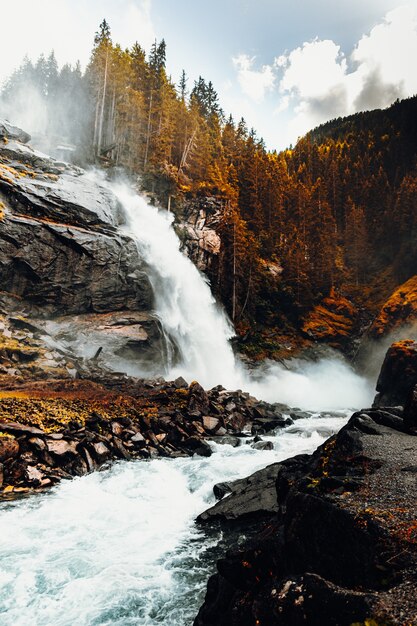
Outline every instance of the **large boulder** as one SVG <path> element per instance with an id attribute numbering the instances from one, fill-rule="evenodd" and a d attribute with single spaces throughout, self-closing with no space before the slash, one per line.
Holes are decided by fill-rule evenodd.
<path id="1" fill-rule="evenodd" d="M 226 521 L 251 518 L 255 517 L 259 518 L 274 514 L 278 511 L 275 483 L 281 464 L 276 463 L 258 471 L 246 478 L 236 480 L 232 482 L 219 484 L 214 486 L 214 493 L 226 496 L 210 508 L 199 515 L 197 521 L 201 523 L 217 520 Z"/>
<path id="2" fill-rule="evenodd" d="M 395 343 L 390 347 L 385 357 L 377 383 L 376 388 L 378 392 L 373 405 L 377 407 L 388 406 L 405 405 L 411 391 L 417 383 L 417 343 L 412 340 L 404 340 Z"/>

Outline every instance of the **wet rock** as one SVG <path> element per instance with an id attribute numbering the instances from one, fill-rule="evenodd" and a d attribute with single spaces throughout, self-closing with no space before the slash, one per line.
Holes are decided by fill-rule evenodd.
<path id="1" fill-rule="evenodd" d="M 184 448 L 188 449 L 191 452 L 200 456 L 209 457 L 212 455 L 212 450 L 208 443 L 196 437 L 189 437 L 183 444 Z"/>
<path id="2" fill-rule="evenodd" d="M 252 444 L 251 443 L 251 447 L 257 450 L 265 450 L 269 451 L 274 449 L 274 446 L 272 442 L 268 441 L 259 441 Z"/>
<path id="3" fill-rule="evenodd" d="M 11 140 L 15 140 L 25 144 L 29 142 L 31 138 L 28 133 L 4 120 L 0 120 L 0 138 Z"/>
<path id="4" fill-rule="evenodd" d="M 242 438 L 238 437 L 231 436 L 226 434 L 226 429 L 219 429 L 216 436 L 212 436 L 210 439 L 215 442 L 222 445 L 230 445 L 233 447 L 237 447 L 242 445 Z M 224 432 L 219 431 L 225 431 Z"/>
<path id="5" fill-rule="evenodd" d="M 275 483 L 281 464 L 276 463 L 258 471 L 246 478 L 224 483 L 220 483 L 214 487 L 216 497 L 226 496 L 212 507 L 200 514 L 197 519 L 198 522 L 207 522 L 215 520 L 232 521 L 245 519 L 249 517 L 264 517 L 278 512 L 278 506 Z"/>

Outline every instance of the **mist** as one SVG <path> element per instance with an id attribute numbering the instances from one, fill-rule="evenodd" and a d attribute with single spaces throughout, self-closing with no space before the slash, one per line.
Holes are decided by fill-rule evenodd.
<path id="1" fill-rule="evenodd" d="M 417 341 L 417 320 L 407 324 L 403 324 L 392 330 L 386 335 L 376 340 L 365 336 L 362 340 L 361 345 L 355 358 L 355 364 L 359 372 L 368 379 L 376 383 L 385 355 L 390 346 L 395 342 L 408 339 Z"/>
<path id="2" fill-rule="evenodd" d="M 46 60 L 42 54 L 34 64 L 27 57 L 22 64 L 4 83 L 0 92 L 0 117 L 30 132 L 31 136 L 31 146 L 53 157 L 71 162 L 78 156 L 82 147 L 88 145 L 88 130 L 91 119 L 87 82 L 78 65 L 74 68 L 67 64 L 59 70 L 53 51 Z"/>

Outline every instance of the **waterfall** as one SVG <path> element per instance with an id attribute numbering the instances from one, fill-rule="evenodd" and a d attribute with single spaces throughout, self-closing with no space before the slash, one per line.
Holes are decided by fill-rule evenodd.
<path id="1" fill-rule="evenodd" d="M 189 382 L 197 379 L 206 389 L 220 384 L 229 389 L 241 389 L 270 402 L 280 402 L 306 409 L 327 410 L 346 408 L 360 408 L 370 403 L 373 393 L 368 382 L 356 374 L 346 361 L 340 356 L 324 359 L 317 363 L 299 362 L 295 371 L 291 371 L 276 363 L 266 364 L 252 376 L 235 356 L 229 341 L 234 334 L 232 325 L 222 308 L 216 303 L 207 280 L 198 270 L 189 258 L 180 251 L 180 242 L 172 226 L 173 215 L 148 204 L 145 198 L 137 194 L 126 184 L 121 183 L 106 183 L 117 197 L 124 208 L 129 234 L 136 240 L 140 255 L 146 261 L 155 300 L 155 309 L 167 338 L 167 356 L 161 374 L 171 380 L 181 375 Z"/>
<path id="2" fill-rule="evenodd" d="M 233 389 L 241 384 L 243 372 L 234 356 L 229 340 L 233 335 L 233 328 L 224 312 L 216 303 L 207 281 L 190 260 L 180 252 L 180 242 L 172 226 L 173 218 L 172 214 L 149 205 L 144 198 L 134 193 L 126 184 L 112 185 L 112 189 L 125 209 L 131 234 L 135 238 L 141 255 L 147 263 L 155 300 L 155 309 L 167 336 L 172 338 L 178 351 L 177 364 L 173 358 L 174 348 L 168 349 L 171 356 L 166 365 L 165 375 L 172 379 L 182 374 L 189 381 L 196 379 L 206 388 L 219 384 Z"/>

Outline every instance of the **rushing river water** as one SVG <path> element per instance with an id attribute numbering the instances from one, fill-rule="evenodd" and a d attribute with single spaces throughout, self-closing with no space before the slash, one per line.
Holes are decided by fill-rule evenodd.
<path id="1" fill-rule="evenodd" d="M 194 524 L 195 517 L 214 502 L 212 487 L 214 483 L 245 476 L 269 464 L 299 453 L 313 451 L 324 439 L 343 425 L 343 417 L 316 417 L 301 420 L 270 438 L 274 443 L 274 451 L 258 451 L 245 444 L 237 448 L 213 443 L 214 453 L 209 459 L 200 457 L 118 463 L 108 470 L 70 481 L 65 481 L 48 493 L 3 504 L 0 514 L 0 625 L 8 626 L 123 626 L 163 624 L 167 626 L 190 626 L 203 599 L 208 576 L 215 571 L 213 548 L 221 538 L 218 533 L 207 533 Z"/>

